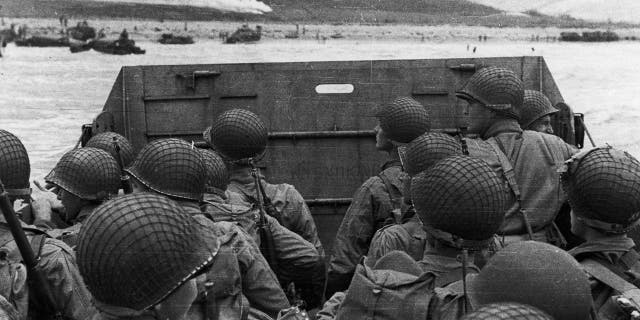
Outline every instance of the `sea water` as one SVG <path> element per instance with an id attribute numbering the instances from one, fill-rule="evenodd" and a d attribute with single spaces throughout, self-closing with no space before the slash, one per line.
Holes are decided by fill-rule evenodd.
<path id="1" fill-rule="evenodd" d="M 217 40 L 199 40 L 196 44 L 184 46 L 141 41 L 136 44 L 147 50 L 145 55 L 116 56 L 90 51 L 73 54 L 66 48 L 40 48 L 7 46 L 0 61 L 0 127 L 17 135 L 23 142 L 28 150 L 32 167 L 32 177 L 40 179 L 49 172 L 62 155 L 76 144 L 82 124 L 91 122 L 102 108 L 121 66 L 133 65 L 308 61 L 388 59 L 411 59 L 543 55 L 566 102 L 577 112 L 585 113 L 586 125 L 597 145 L 608 144 L 625 150 L 640 158 L 640 89 L 640 43 L 629 41 L 609 43 L 585 43 L 492 41 L 475 44 L 462 41 L 437 42 L 408 40 L 364 41 L 340 39 L 317 40 L 281 39 L 268 39 L 254 44 L 226 45 Z"/>

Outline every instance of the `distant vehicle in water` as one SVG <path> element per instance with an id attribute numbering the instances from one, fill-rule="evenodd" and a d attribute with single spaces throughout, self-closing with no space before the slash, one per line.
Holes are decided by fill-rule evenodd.
<path id="1" fill-rule="evenodd" d="M 262 26 L 258 25 L 255 30 L 250 28 L 249 26 L 245 24 L 229 36 L 226 39 L 225 43 L 231 44 L 241 42 L 255 42 L 261 40 Z"/>
<path id="2" fill-rule="evenodd" d="M 194 42 L 193 37 L 188 35 L 176 35 L 169 33 L 163 33 L 158 41 L 159 43 L 164 44 L 193 44 Z"/>
<path id="3" fill-rule="evenodd" d="M 76 27 L 67 28 L 67 32 L 68 36 L 74 39 L 82 41 L 87 41 L 87 40 L 96 38 L 96 29 L 88 25 L 87 21 L 83 21 L 81 24 L 79 21 Z"/>
<path id="4" fill-rule="evenodd" d="M 87 42 L 75 43 L 70 44 L 70 52 L 75 53 L 86 51 L 93 49 L 96 51 L 108 54 L 120 55 L 135 54 L 143 54 L 147 52 L 134 44 L 136 43 L 132 40 L 124 39 L 111 40 L 103 39 L 99 39 L 95 40 L 91 40 Z"/>
<path id="5" fill-rule="evenodd" d="M 16 46 L 39 47 L 68 47 L 70 44 L 69 37 L 65 36 L 59 37 L 44 36 L 40 35 L 36 35 L 27 38 L 15 39 Z"/>
<path id="6" fill-rule="evenodd" d="M 619 36 L 615 32 L 609 31 L 596 31 L 592 32 L 583 32 L 581 36 L 578 32 L 561 32 L 560 37 L 560 41 L 575 42 L 579 41 L 590 42 L 605 42 L 616 41 L 620 40 Z"/>

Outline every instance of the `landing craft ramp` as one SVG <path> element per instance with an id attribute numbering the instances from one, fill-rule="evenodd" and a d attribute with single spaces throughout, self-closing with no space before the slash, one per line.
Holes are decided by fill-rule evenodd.
<path id="1" fill-rule="evenodd" d="M 268 149 L 258 163 L 270 182 L 294 184 L 310 205 L 325 249 L 330 250 L 340 222 L 353 194 L 363 181 L 379 172 L 380 165 L 385 161 L 385 154 L 375 150 L 375 135 L 373 129 L 377 122 L 372 113 L 376 107 L 399 96 L 410 96 L 430 108 L 435 130 L 454 132 L 466 126 L 465 103 L 455 98 L 455 91 L 481 66 L 500 66 L 510 68 L 520 75 L 527 88 L 543 91 L 556 106 L 563 99 L 543 58 L 529 56 L 469 59 L 440 59 L 224 64 L 144 66 L 128 66 L 122 68 L 101 113 L 93 124 L 92 132 L 115 131 L 127 137 L 137 150 L 153 139 L 176 137 L 203 144 L 202 133 L 220 113 L 232 108 L 245 108 L 259 115 L 270 129 Z M 560 104 L 564 108 L 554 121 L 554 132 L 570 143 L 575 143 L 573 115 L 566 105 Z"/>

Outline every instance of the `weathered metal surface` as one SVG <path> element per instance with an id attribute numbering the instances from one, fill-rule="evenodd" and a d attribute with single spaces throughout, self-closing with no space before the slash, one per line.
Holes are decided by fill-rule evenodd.
<path id="1" fill-rule="evenodd" d="M 166 137 L 177 137 L 202 144 L 202 132 L 221 113 L 232 108 L 246 108 L 259 115 L 270 130 L 268 150 L 260 162 L 269 181 L 292 183 L 310 203 L 324 246 L 329 249 L 350 198 L 361 183 L 378 172 L 386 156 L 375 150 L 375 139 L 372 130 L 377 123 L 373 113 L 376 107 L 399 96 L 410 96 L 431 108 L 434 130 L 456 132 L 468 122 L 464 113 L 465 103 L 455 98 L 455 90 L 461 87 L 477 68 L 491 65 L 507 67 L 521 75 L 526 88 L 544 91 L 554 105 L 563 100 L 543 57 L 501 57 L 493 58 L 314 62 L 147 66 L 123 67 L 103 108 L 113 115 L 114 130 L 128 138 L 137 150 L 151 140 Z M 568 107 L 554 123 L 554 128 L 567 142 L 573 142 L 573 117 Z M 319 90 L 318 86 L 328 84 L 348 87 L 335 93 Z"/>

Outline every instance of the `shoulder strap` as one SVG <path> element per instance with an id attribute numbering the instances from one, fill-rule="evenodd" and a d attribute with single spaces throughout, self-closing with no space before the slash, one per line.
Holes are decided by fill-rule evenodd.
<path id="1" fill-rule="evenodd" d="M 45 241 L 47 237 L 45 234 L 35 234 L 31 239 L 30 244 L 36 260 L 39 260 Z"/>
<path id="2" fill-rule="evenodd" d="M 515 174 L 511 163 L 507 157 L 505 151 L 504 145 L 497 138 L 494 138 L 486 140 L 492 148 L 498 157 L 500 163 L 503 170 L 503 174 L 513 192 L 516 197 L 517 201 L 520 202 L 520 196 L 521 194 L 515 178 Z"/>
<path id="3" fill-rule="evenodd" d="M 603 283 L 615 290 L 626 296 L 634 297 L 635 302 L 640 302 L 640 290 L 635 286 L 624 279 L 605 266 L 593 259 L 584 259 L 581 263 L 586 272 L 593 277 Z"/>
<path id="4" fill-rule="evenodd" d="M 386 221 L 394 220 L 388 223 L 398 223 L 398 224 L 402 222 L 402 207 L 403 197 L 401 193 L 392 184 L 390 179 L 383 169 L 377 176 L 382 180 L 389 195 L 390 201 L 392 207 L 392 211 Z"/>

